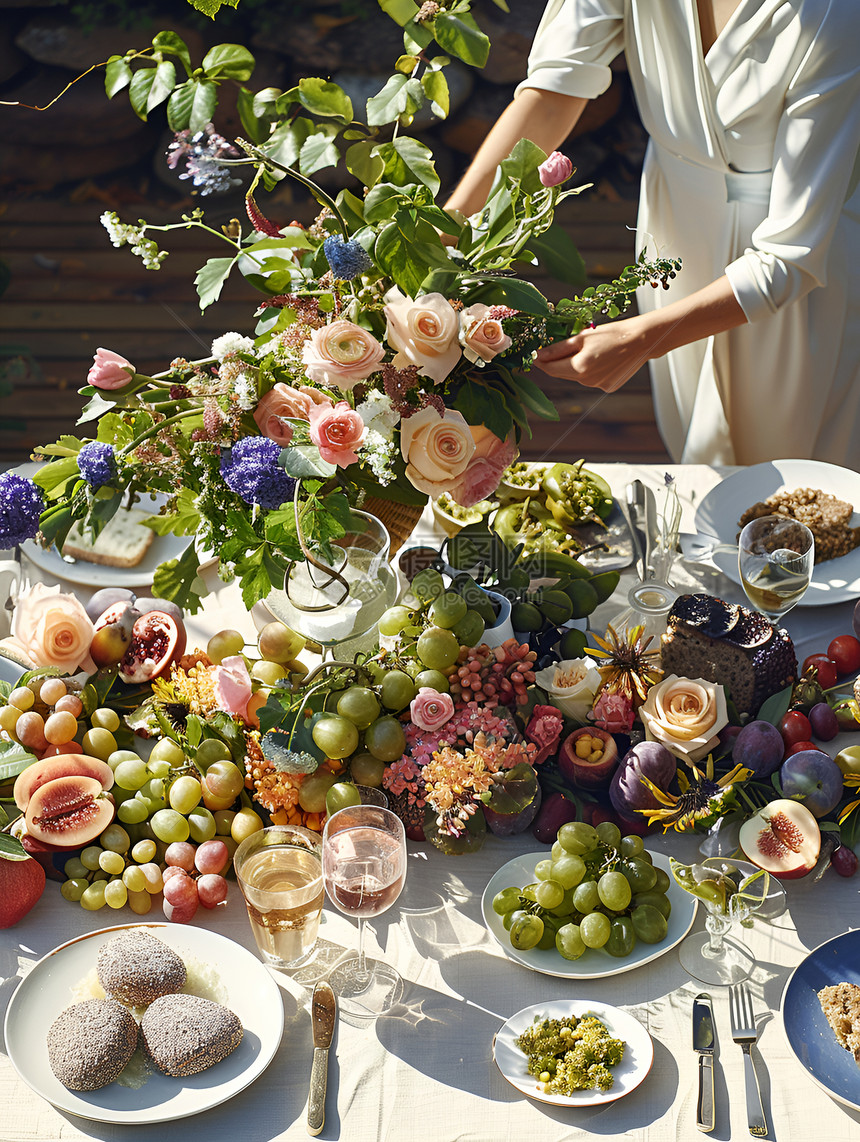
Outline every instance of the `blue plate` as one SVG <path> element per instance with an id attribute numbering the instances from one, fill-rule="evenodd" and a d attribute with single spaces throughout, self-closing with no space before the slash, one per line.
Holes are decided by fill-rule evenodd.
<path id="1" fill-rule="evenodd" d="M 817 994 L 825 986 L 846 982 L 860 986 L 860 930 L 854 930 L 831 939 L 809 953 L 790 976 L 783 993 L 782 1008 L 783 1025 L 790 1048 L 801 1065 L 812 1079 L 838 1101 L 860 1111 L 860 1070 L 851 1052 L 840 1046 L 821 1008 Z"/>

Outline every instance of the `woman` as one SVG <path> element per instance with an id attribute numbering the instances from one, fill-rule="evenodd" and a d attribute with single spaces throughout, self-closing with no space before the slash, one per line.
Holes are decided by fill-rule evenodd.
<path id="1" fill-rule="evenodd" d="M 550 0 L 535 38 L 527 78 L 491 132 L 448 204 L 468 214 L 481 207 L 497 163 L 523 135 L 550 152 L 570 133 L 587 101 L 609 87 L 611 59 L 624 49 L 641 117 L 650 137 L 642 179 L 636 250 L 683 258 L 683 269 L 668 291 L 639 290 L 639 315 L 592 329 L 542 350 L 538 363 L 547 373 L 611 392 L 623 385 L 646 360 L 650 361 L 657 423 L 675 461 L 750 464 L 780 457 L 815 458 L 860 469 L 860 197 L 855 166 L 860 144 L 860 7 L 855 0 Z"/>

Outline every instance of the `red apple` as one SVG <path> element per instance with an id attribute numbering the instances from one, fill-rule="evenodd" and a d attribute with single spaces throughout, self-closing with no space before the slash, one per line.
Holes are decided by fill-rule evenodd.
<path id="1" fill-rule="evenodd" d="M 4 851 L 0 855 L 0 929 L 9 928 L 18 922 L 36 903 L 44 890 L 46 879 L 45 871 L 39 862 L 28 856 L 21 858 L 9 856 Z"/>
<path id="2" fill-rule="evenodd" d="M 766 805 L 743 823 L 739 833 L 739 844 L 747 859 L 780 879 L 791 879 L 803 877 L 814 867 L 819 855 L 821 844 L 821 834 L 815 817 L 804 805 L 790 799 L 778 799 Z"/>
<path id="3" fill-rule="evenodd" d="M 583 727 L 574 731 L 564 740 L 558 754 L 558 766 L 564 777 L 575 787 L 590 789 L 607 789 L 618 762 L 618 749 L 611 734 L 604 730 Z"/>

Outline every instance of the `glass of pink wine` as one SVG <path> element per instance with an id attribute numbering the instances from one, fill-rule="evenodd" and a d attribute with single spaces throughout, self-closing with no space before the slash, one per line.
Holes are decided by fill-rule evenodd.
<path id="1" fill-rule="evenodd" d="M 354 1016 L 370 1017 L 385 1013 L 398 1002 L 402 991 L 402 980 L 396 970 L 384 962 L 367 958 L 365 951 L 365 928 L 367 919 L 381 914 L 393 905 L 402 891 L 406 874 L 406 846 L 404 826 L 400 818 L 388 809 L 368 803 L 343 808 L 328 818 L 323 835 L 322 858 L 325 890 L 332 904 L 345 915 L 357 918 L 359 923 L 358 953 L 334 968 L 329 980 L 345 1012 Z"/>

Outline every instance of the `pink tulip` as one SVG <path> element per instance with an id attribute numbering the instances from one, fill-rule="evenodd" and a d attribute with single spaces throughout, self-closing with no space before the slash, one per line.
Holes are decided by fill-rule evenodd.
<path id="1" fill-rule="evenodd" d="M 104 390 L 114 390 L 125 386 L 134 376 L 135 368 L 128 360 L 110 350 L 99 348 L 94 356 L 94 362 L 87 375 L 87 383 L 92 386 Z"/>
<path id="2" fill-rule="evenodd" d="M 537 169 L 542 186 L 549 187 L 557 186 L 566 181 L 572 174 L 574 169 L 571 160 L 558 151 L 554 151 L 549 156 Z"/>

